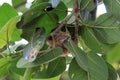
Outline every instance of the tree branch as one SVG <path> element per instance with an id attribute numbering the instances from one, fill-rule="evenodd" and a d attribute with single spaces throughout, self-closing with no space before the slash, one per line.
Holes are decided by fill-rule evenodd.
<path id="1" fill-rule="evenodd" d="M 78 0 L 74 0 L 74 4 L 73 2 L 74 8 L 74 12 L 76 17 L 75 22 L 75 41 L 74 39 L 76 46 L 78 43 L 78 38 L 77 40 L 78 36 L 78 29 L 79 25 L 80 13 L 78 2 Z"/>
<path id="2" fill-rule="evenodd" d="M 72 16 L 73 16 L 74 12 L 74 10 L 72 10 L 71 14 L 67 16 L 63 22 L 61 22 L 57 29 L 52 32 L 51 35 L 57 34 L 55 33 L 59 31 L 60 31 L 67 23 Z"/>

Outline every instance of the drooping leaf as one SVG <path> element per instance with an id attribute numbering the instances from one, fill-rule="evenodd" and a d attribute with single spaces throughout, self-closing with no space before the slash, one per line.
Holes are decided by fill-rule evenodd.
<path id="1" fill-rule="evenodd" d="M 89 55 L 88 53 L 88 65 L 89 79 L 92 80 L 108 80 L 108 69 L 107 65 L 103 59 L 101 58 L 103 57 L 101 57 L 96 54 L 94 54 L 90 53 Z"/>
<path id="2" fill-rule="evenodd" d="M 22 58 L 18 61 L 17 66 L 19 68 L 26 68 L 30 67 L 39 66 L 39 65 L 47 63 L 54 60 L 59 57 L 62 53 L 62 49 L 60 48 L 55 48 L 53 49 L 52 49 L 48 51 L 38 54 L 38 55 L 35 61 L 31 62 L 29 62 L 25 60 Z"/>
<path id="3" fill-rule="evenodd" d="M 69 70 L 68 74 L 69 73 L 70 80 L 88 80 L 88 76 L 87 72 L 82 69 L 78 64 L 74 58 L 70 64 Z"/>
<path id="4" fill-rule="evenodd" d="M 86 53 L 76 46 L 72 40 L 67 41 L 65 42 L 65 46 L 73 55 L 74 57 L 75 55 L 75 58 L 79 66 L 83 69 L 87 71 L 88 71 L 88 65 Z"/>
<path id="5" fill-rule="evenodd" d="M 45 32 L 43 28 L 39 29 L 40 28 L 36 29 L 36 30 L 31 41 L 31 43 L 30 41 L 28 45 L 25 46 L 27 47 L 24 47 L 23 52 L 24 55 L 23 56 L 24 59 L 30 61 L 31 62 L 35 60 L 37 55 L 38 55 L 39 51 L 43 46 L 45 42 L 46 37 Z"/>
<path id="6" fill-rule="evenodd" d="M 10 41 L 20 40 L 21 39 L 20 36 L 21 31 L 16 28 L 16 24 L 20 17 L 18 16 L 16 17 L 14 17 L 8 21 L 0 31 L 0 36 L 1 34 L 0 39 L 0 48 L 1 48 L 5 45 Z M 14 34 L 15 33 L 17 34 Z M 16 36 L 17 35 L 19 36 Z"/>
<path id="7" fill-rule="evenodd" d="M 5 3 L 1 6 L 0 7 L 0 29 L 12 18 L 18 15 L 17 11 L 12 7 L 11 7 L 9 4 Z"/>
<path id="8" fill-rule="evenodd" d="M 7 75 L 8 73 L 8 69 L 10 65 L 10 62 L 11 58 L 1 58 L 0 61 L 0 78 L 1 78 Z"/>

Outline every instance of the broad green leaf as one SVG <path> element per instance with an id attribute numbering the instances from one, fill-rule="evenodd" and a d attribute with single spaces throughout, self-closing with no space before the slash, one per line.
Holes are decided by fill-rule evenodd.
<path id="1" fill-rule="evenodd" d="M 8 69 L 10 64 L 11 58 L 1 58 L 0 61 L 0 78 L 6 76 L 8 73 Z"/>
<path id="2" fill-rule="evenodd" d="M 63 20 L 67 15 L 67 7 L 66 6 L 62 1 L 55 9 L 50 12 L 51 13 L 53 13 L 57 15 L 59 19 L 59 21 Z"/>
<path id="3" fill-rule="evenodd" d="M 65 46 L 73 55 L 74 57 L 75 55 L 75 58 L 79 66 L 83 69 L 87 71 L 88 71 L 88 65 L 86 53 L 78 47 L 76 46 L 72 40 L 67 41 L 65 42 Z"/>
<path id="4" fill-rule="evenodd" d="M 36 26 L 37 25 L 41 27 L 44 27 L 46 31 L 47 36 L 55 27 L 56 27 L 58 22 L 58 18 L 57 15 L 50 13 L 45 12 L 47 13 L 43 15 L 39 18 L 38 22 L 36 22 Z"/>
<path id="5" fill-rule="evenodd" d="M 18 60 L 16 60 L 12 62 L 9 68 L 9 70 L 15 74 L 23 76 L 25 71 L 25 68 L 17 68 L 17 66 L 16 65 Z"/>
<path id="6" fill-rule="evenodd" d="M 94 34 L 91 28 L 84 28 L 81 33 L 81 36 L 85 43 L 89 48 L 95 52 L 99 52 L 103 51 L 102 45 L 98 40 Z"/>
<path id="7" fill-rule="evenodd" d="M 118 44 L 110 50 L 108 52 L 106 56 L 107 57 L 107 61 L 110 63 L 112 63 L 116 62 L 120 60 L 120 43 Z"/>
<path id="8" fill-rule="evenodd" d="M 23 57 L 26 61 L 27 60 L 31 62 L 35 60 L 37 55 L 38 55 L 39 51 L 43 46 L 45 42 L 46 37 L 45 32 L 45 30 L 43 28 L 39 29 L 40 28 L 36 29 L 35 33 L 34 33 L 33 37 L 29 43 L 29 44 L 24 47 L 23 52 Z"/>
<path id="9" fill-rule="evenodd" d="M 47 51 L 39 54 L 38 55 L 35 61 L 31 62 L 29 62 L 25 60 L 22 58 L 18 61 L 17 66 L 19 68 L 26 68 L 30 67 L 39 66 L 39 65 L 47 63 L 54 60 L 59 57 L 62 53 L 62 49 L 60 48 L 56 48 L 52 49 L 48 51 L 46 50 Z"/>
<path id="10" fill-rule="evenodd" d="M 59 58 L 49 63 L 46 73 L 47 73 L 47 76 L 48 78 L 57 76 L 63 72 L 65 71 L 66 67 L 66 61 L 64 57 L 63 58 Z"/>
<path id="11" fill-rule="evenodd" d="M 90 11 L 94 9 L 95 7 L 94 0 L 81 0 L 80 8 L 84 10 Z"/>
<path id="12" fill-rule="evenodd" d="M 33 75 L 33 78 L 51 78 L 59 75 L 65 71 L 66 67 L 66 61 L 64 57 L 63 57 L 56 59 L 49 63 L 47 69 L 44 69 L 40 71 L 39 69 L 39 73 L 37 70 L 37 73 Z"/>
<path id="13" fill-rule="evenodd" d="M 6 45 L 9 41 L 15 41 L 15 39 L 19 40 L 20 39 L 20 31 L 16 28 L 16 24 L 20 17 L 18 16 L 17 17 L 14 17 L 8 21 L 8 22 L 4 25 L 4 27 L 0 30 L 0 34 L 1 36 L 0 36 L 0 48 L 2 48 L 4 45 Z M 15 35 L 14 33 L 16 33 Z M 18 36 L 16 36 L 17 34 Z M 17 32 L 16 32 L 17 31 Z M 16 37 L 15 36 L 16 36 Z"/>
<path id="14" fill-rule="evenodd" d="M 12 1 L 12 5 L 18 12 L 22 12 L 23 13 L 27 10 L 29 9 L 27 8 L 26 7 L 27 0 L 10 0 Z M 30 4 L 29 3 L 29 5 L 30 5 Z"/>
<path id="15" fill-rule="evenodd" d="M 56 8 L 51 10 L 52 11 L 46 11 L 49 13 L 56 14 L 59 18 L 59 20 L 63 20 L 67 15 L 67 8 L 65 4 L 63 3 L 64 1 L 60 3 Z M 31 8 L 36 6 L 40 4 L 45 2 L 49 2 L 49 0 L 35 0 L 31 6 Z M 49 4 L 46 8 L 50 6 Z"/>
<path id="16" fill-rule="evenodd" d="M 31 8 L 27 11 L 24 13 L 23 14 L 20 22 L 18 22 L 17 27 L 20 28 L 26 28 L 26 26 L 25 25 L 29 23 L 31 23 L 32 20 L 38 17 L 43 14 L 46 7 L 50 5 L 51 4 L 44 2 L 46 3 L 42 3 L 38 5 L 35 7 Z M 27 25 L 27 27 L 28 27 L 28 26 Z"/>
<path id="17" fill-rule="evenodd" d="M 12 18 L 18 15 L 17 11 L 15 11 L 15 9 L 8 4 L 6 3 L 5 3 L 1 6 L 0 7 L 0 29 Z"/>
<path id="18" fill-rule="evenodd" d="M 89 54 L 88 55 L 88 70 L 89 74 L 88 77 L 89 75 L 89 80 L 108 80 L 108 70 L 107 65 L 103 59 L 103 58 L 97 55 L 98 54 L 93 54 L 91 53 Z"/>
<path id="19" fill-rule="evenodd" d="M 69 8 L 73 8 L 73 4 L 74 0 L 62 0 L 67 7 Z M 78 0 L 78 4 L 79 6 L 82 0 Z"/>
<path id="20" fill-rule="evenodd" d="M 45 79 L 30 79 L 33 80 L 59 80 L 60 78 L 60 76 L 57 76 L 57 77 Z"/>
<path id="21" fill-rule="evenodd" d="M 119 19 L 117 19 L 113 16 L 112 15 L 107 13 L 108 14 L 105 14 L 99 17 L 96 21 L 95 25 L 94 26 L 94 30 L 93 28 L 94 33 L 100 42 L 101 41 L 103 43 L 113 44 L 119 42 L 120 41 L 120 37 L 117 36 L 120 36 L 120 31 L 119 27 L 120 29 L 120 24 L 118 20 Z"/>
<path id="22" fill-rule="evenodd" d="M 27 2 L 27 0 L 12 0 L 12 5 L 15 7 L 19 6 L 19 5 Z"/>
<path id="23" fill-rule="evenodd" d="M 48 0 L 34 0 L 32 3 L 31 7 L 30 5 L 31 8 L 36 6 L 43 2 L 48 2 Z"/>
<path id="24" fill-rule="evenodd" d="M 107 63 L 109 75 L 108 80 L 117 80 L 117 73 L 113 67 L 108 63 Z"/>
<path id="25" fill-rule="evenodd" d="M 78 64 L 74 58 L 70 64 L 69 71 L 68 71 L 70 79 L 71 80 L 88 80 L 88 76 L 87 72 L 82 69 Z"/>
<path id="26" fill-rule="evenodd" d="M 120 7 L 120 0 L 103 0 L 104 3 L 108 12 L 109 13 L 115 16 L 116 16 L 116 19 L 117 17 L 120 21 L 119 16 L 120 18 L 120 9 L 119 11 Z"/>

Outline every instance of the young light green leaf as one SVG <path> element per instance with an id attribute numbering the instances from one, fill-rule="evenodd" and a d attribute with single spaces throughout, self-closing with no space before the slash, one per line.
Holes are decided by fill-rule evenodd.
<path id="1" fill-rule="evenodd" d="M 117 45 L 110 50 L 108 52 L 106 56 L 107 57 L 107 61 L 110 63 L 119 62 L 120 58 L 120 43 L 117 43 L 119 44 L 115 44 Z"/>
<path id="2" fill-rule="evenodd" d="M 68 71 L 70 79 L 71 80 L 88 80 L 88 73 L 81 68 L 78 64 L 74 58 L 70 64 L 69 71 Z"/>
<path id="3" fill-rule="evenodd" d="M 9 4 L 5 3 L 1 6 L 0 7 L 0 29 L 12 18 L 18 15 L 17 11 L 12 7 L 11 7 Z"/>
<path id="4" fill-rule="evenodd" d="M 8 73 L 8 69 L 10 65 L 11 58 L 1 58 L 0 61 L 0 78 L 6 76 Z"/>
<path id="5" fill-rule="evenodd" d="M 89 79 L 87 80 L 108 80 L 108 70 L 107 66 L 105 62 L 102 58 L 103 57 L 98 56 L 97 54 L 89 53 L 88 56 L 88 71 L 89 75 L 88 73 Z"/>
<path id="6" fill-rule="evenodd" d="M 17 23 L 20 17 L 18 16 L 16 17 L 14 17 L 8 21 L 0 31 L 0 36 L 1 34 L 0 39 L 0 48 L 1 48 L 5 45 L 10 41 L 14 41 L 15 38 L 13 37 L 17 34 L 12 34 L 16 31 L 18 31 L 17 35 L 18 33 L 18 35 L 16 39 L 20 39 L 20 35 L 19 31 L 16 27 L 16 23 Z"/>
<path id="7" fill-rule="evenodd" d="M 87 71 L 88 71 L 88 65 L 86 53 L 76 46 L 72 40 L 68 40 L 70 41 L 66 41 L 65 44 L 64 44 L 67 49 L 74 55 L 77 62 L 80 67 Z"/>
<path id="8" fill-rule="evenodd" d="M 62 49 L 60 48 L 55 48 L 47 51 L 46 49 L 46 52 L 44 52 L 37 55 L 39 56 L 37 56 L 35 61 L 31 62 L 27 61 L 22 58 L 18 61 L 17 66 L 19 68 L 26 68 L 30 67 L 39 66 L 39 65 L 47 63 L 52 61 L 59 57 L 62 53 Z"/>

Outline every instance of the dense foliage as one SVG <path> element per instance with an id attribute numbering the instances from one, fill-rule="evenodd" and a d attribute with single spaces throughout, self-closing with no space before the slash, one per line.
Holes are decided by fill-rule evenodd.
<path id="1" fill-rule="evenodd" d="M 6 3 L 0 6 L 0 79 L 3 80 L 117 80 L 120 73 L 119 65 L 120 57 L 120 19 L 120 0 L 61 0 L 60 4 L 56 8 L 52 8 L 48 0 L 34 0 L 29 8 L 26 8 L 25 3 L 26 5 L 26 0 L 12 0 L 12 6 Z M 105 5 L 107 12 L 97 17 L 96 13 L 98 5 L 102 3 Z M 26 44 L 23 42 L 17 43 L 15 42 L 20 40 L 24 39 L 29 42 Z M 21 13 L 21 15 L 18 14 Z"/>

